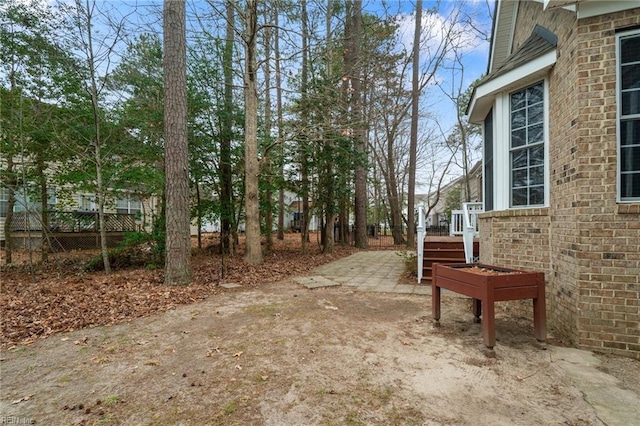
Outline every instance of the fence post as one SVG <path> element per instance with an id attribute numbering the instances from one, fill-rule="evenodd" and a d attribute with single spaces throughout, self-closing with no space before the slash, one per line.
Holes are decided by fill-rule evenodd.
<path id="1" fill-rule="evenodd" d="M 418 216 L 417 237 L 416 241 L 417 247 L 417 277 L 418 285 L 421 281 L 423 272 L 423 261 L 424 239 L 426 235 L 425 228 L 425 212 L 424 205 L 420 204 L 418 207 Z"/>

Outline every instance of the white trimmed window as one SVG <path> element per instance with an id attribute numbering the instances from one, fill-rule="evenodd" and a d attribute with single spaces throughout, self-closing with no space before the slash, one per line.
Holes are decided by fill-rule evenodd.
<path id="1" fill-rule="evenodd" d="M 510 131 L 509 135 L 510 163 L 510 203 L 512 207 L 541 206 L 545 201 L 545 162 L 544 83 L 540 82 L 526 88 L 511 93 L 509 97 L 510 101 Z"/>
<path id="2" fill-rule="evenodd" d="M 640 201 L 640 29 L 632 32 L 617 35 L 618 61 L 618 117 L 618 196 L 620 201 Z"/>
<path id="3" fill-rule="evenodd" d="M 6 217 L 8 212 L 9 190 L 8 188 L 1 188 L 0 186 L 0 217 Z"/>
<path id="4" fill-rule="evenodd" d="M 142 209 L 142 204 L 140 200 L 133 199 L 133 198 L 128 197 L 121 199 L 117 199 L 116 203 L 117 213 L 124 214 L 137 214 L 141 213 Z"/>

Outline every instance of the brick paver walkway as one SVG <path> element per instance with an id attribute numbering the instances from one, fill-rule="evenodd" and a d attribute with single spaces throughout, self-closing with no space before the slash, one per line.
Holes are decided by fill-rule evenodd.
<path id="1" fill-rule="evenodd" d="M 321 266 L 312 271 L 309 277 L 300 277 L 295 280 L 300 283 L 311 288 L 337 285 L 348 286 L 360 291 L 395 293 L 412 294 L 431 294 L 430 286 L 422 285 L 399 284 L 398 281 L 404 271 L 404 263 L 403 258 L 398 251 L 363 251 Z"/>

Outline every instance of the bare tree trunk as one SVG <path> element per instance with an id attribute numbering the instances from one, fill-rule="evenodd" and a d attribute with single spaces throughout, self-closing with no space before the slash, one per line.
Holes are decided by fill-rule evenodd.
<path id="1" fill-rule="evenodd" d="M 198 249 L 202 249 L 202 226 L 203 222 L 202 215 L 201 199 L 200 190 L 200 183 L 197 178 L 195 183 L 196 197 L 196 202 L 197 206 L 196 210 L 197 234 L 197 245 Z"/>
<path id="2" fill-rule="evenodd" d="M 187 128 L 187 92 L 186 69 L 186 29 L 185 0 L 164 0 L 164 27 L 164 99 L 165 171 L 166 205 L 166 238 L 165 283 L 169 285 L 184 285 L 192 282 L 189 202 L 190 197 Z"/>
<path id="3" fill-rule="evenodd" d="M 276 9 L 274 14 L 275 32 L 274 48 L 275 60 L 276 86 L 276 93 L 278 133 L 278 137 L 280 161 L 279 175 L 281 183 L 278 194 L 278 227 L 277 238 L 284 241 L 284 215 L 285 211 L 284 192 L 284 187 L 282 183 L 284 183 L 284 140 L 283 117 L 282 88 L 281 63 L 279 41 L 280 36 L 279 23 L 279 13 Z"/>
<path id="4" fill-rule="evenodd" d="M 7 156 L 7 166 L 6 170 L 7 180 L 4 182 L 8 192 L 7 205 L 7 211 L 4 225 L 5 247 L 5 254 L 6 264 L 8 265 L 12 264 L 12 231 L 11 227 L 13 219 L 13 212 L 15 204 L 15 190 L 17 182 L 15 175 L 13 155 L 11 154 Z"/>
<path id="5" fill-rule="evenodd" d="M 299 144 L 301 174 L 302 204 L 301 236 L 302 252 L 306 254 L 309 237 L 310 206 L 309 201 L 310 184 L 309 180 L 307 147 L 308 143 L 308 112 L 309 108 L 308 101 L 308 60 L 309 56 L 308 41 L 308 24 L 307 5 L 306 0 L 301 0 L 302 55 L 301 74 L 301 101 L 302 107 L 301 114 L 301 118 L 303 130 L 302 140 Z"/>
<path id="6" fill-rule="evenodd" d="M 87 40 L 88 44 L 87 49 L 88 62 L 91 84 L 89 88 L 92 106 L 94 133 L 93 148 L 94 146 L 94 159 L 96 170 L 96 193 L 98 208 L 100 243 L 105 273 L 109 275 L 111 271 L 107 242 L 105 211 L 104 211 L 106 200 L 106 190 L 103 177 L 103 161 L 102 154 L 103 142 L 101 131 L 101 121 L 97 78 L 96 61 L 94 55 L 91 14 L 91 6 L 87 0 L 86 5 L 86 22 Z"/>
<path id="7" fill-rule="evenodd" d="M 336 210 L 335 190 L 333 182 L 327 182 L 324 188 L 320 188 L 325 194 L 324 207 L 325 221 L 323 228 L 322 243 L 323 253 L 332 253 L 334 250 L 335 242 L 334 227 L 336 219 Z M 334 152 L 334 142 L 332 137 L 326 137 L 332 125 L 330 116 L 328 113 L 325 117 L 324 161 L 328 162 L 324 173 L 327 179 L 333 179 L 335 175 L 333 156 Z M 333 0 L 327 0 L 326 31 L 326 44 L 327 54 L 325 68 L 327 79 L 331 81 L 332 70 L 331 49 L 332 51 L 331 27 Z"/>
<path id="8" fill-rule="evenodd" d="M 389 160 L 390 164 L 387 166 L 389 171 L 388 176 L 387 190 L 390 208 L 391 210 L 391 226 L 394 243 L 397 246 L 405 243 L 402 230 L 402 224 L 401 201 L 398 193 L 398 189 L 396 177 L 392 160 Z M 389 155 L 389 159 L 393 158 L 391 153 Z M 393 142 L 389 142 L 390 146 Z"/>
<path id="9" fill-rule="evenodd" d="M 244 82 L 245 104 L 245 194 L 246 236 L 244 261 L 249 264 L 259 264 L 263 262 L 261 247 L 259 201 L 258 187 L 260 167 L 257 155 L 257 116 L 258 112 L 256 42 L 257 32 L 257 0 L 247 0 L 245 14 L 246 18 L 244 39 L 245 45 L 245 63 Z"/>
<path id="10" fill-rule="evenodd" d="M 47 180 L 44 172 L 45 166 L 42 152 L 37 152 L 37 170 L 40 187 L 41 209 L 41 246 L 41 260 L 44 264 L 48 259 L 49 245 L 49 223 L 48 200 Z"/>
<path id="11" fill-rule="evenodd" d="M 411 129 L 409 169 L 408 196 L 407 229 L 407 246 L 410 248 L 415 245 L 415 197 L 416 175 L 417 150 L 418 128 L 419 98 L 419 85 L 420 45 L 422 6 L 422 0 L 417 0 L 416 5 L 415 26 L 413 52 L 412 87 L 412 106 Z"/>
<path id="12" fill-rule="evenodd" d="M 271 138 L 272 117 L 271 110 L 271 42 L 271 27 L 266 27 L 264 31 L 265 66 L 264 67 L 265 91 L 265 115 L 264 120 L 265 134 L 265 138 L 268 144 L 270 144 Z M 264 213 L 265 223 L 266 251 L 270 253 L 273 249 L 273 194 L 272 187 L 273 181 L 272 170 L 272 164 L 270 156 L 268 154 L 263 157 L 263 163 L 266 174 L 265 206 Z M 265 22 L 270 20 L 268 7 L 265 13 Z"/>
<path id="13" fill-rule="evenodd" d="M 350 23 L 346 37 L 347 51 L 345 55 L 346 70 L 351 83 L 352 111 L 352 119 L 355 143 L 355 149 L 358 160 L 355 170 L 354 185 L 355 196 L 354 201 L 355 227 L 355 236 L 354 245 L 359 248 L 367 248 L 368 240 L 366 231 L 367 209 L 366 182 L 366 152 L 367 146 L 363 129 L 362 114 L 363 107 L 362 103 L 360 53 L 362 17 L 362 0 L 353 0 L 353 3 L 349 2 L 347 8 L 350 12 L 347 17 Z"/>
<path id="14" fill-rule="evenodd" d="M 223 55 L 223 71 L 225 84 L 224 89 L 224 109 L 223 128 L 220 140 L 220 169 L 221 227 L 221 253 L 231 253 L 236 244 L 231 244 L 232 230 L 234 219 L 231 156 L 231 143 L 233 135 L 233 66 L 233 49 L 235 34 L 234 23 L 235 19 L 234 4 L 232 0 L 226 0 L 226 37 Z"/>

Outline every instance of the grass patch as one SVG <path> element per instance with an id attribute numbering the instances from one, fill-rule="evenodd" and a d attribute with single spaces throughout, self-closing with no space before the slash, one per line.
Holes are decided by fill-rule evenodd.
<path id="1" fill-rule="evenodd" d="M 232 401 L 225 406 L 223 410 L 223 414 L 226 416 L 228 416 L 232 414 L 237 411 L 237 403 L 234 401 Z"/>
<path id="2" fill-rule="evenodd" d="M 120 400 L 120 398 L 116 395 L 112 395 L 114 396 L 110 396 L 104 399 L 103 402 L 106 405 L 112 405 L 117 404 Z"/>

